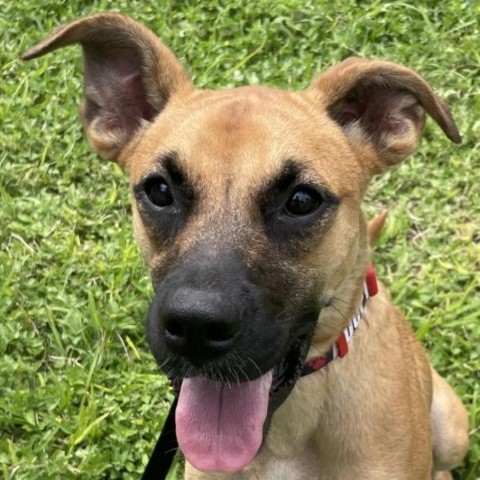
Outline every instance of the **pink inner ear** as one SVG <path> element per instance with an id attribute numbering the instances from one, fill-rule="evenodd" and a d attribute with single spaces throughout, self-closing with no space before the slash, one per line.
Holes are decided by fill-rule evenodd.
<path id="1" fill-rule="evenodd" d="M 354 100 L 345 100 L 344 104 L 339 105 L 339 107 L 335 114 L 335 118 L 340 125 L 344 126 L 357 120 L 361 117 L 361 111 L 359 103 Z"/>
<path id="2" fill-rule="evenodd" d="M 149 121 L 154 118 L 156 111 L 148 101 L 147 94 L 142 75 L 142 69 L 138 53 L 131 49 L 123 48 L 115 50 L 109 49 L 107 54 L 95 45 L 85 45 L 85 79 L 86 83 L 84 116 L 88 124 L 95 123 L 96 131 L 111 136 L 119 136 L 119 140 L 130 138 L 140 126 L 143 120 Z"/>
<path id="3" fill-rule="evenodd" d="M 386 143 L 387 138 L 400 137 L 408 132 L 411 126 L 421 124 L 423 111 L 418 101 L 413 95 L 405 91 L 392 89 L 381 86 L 372 85 L 368 87 L 358 87 L 349 95 L 339 101 L 330 108 L 330 112 L 336 121 L 344 128 L 356 122 L 374 143 Z"/>
<path id="4" fill-rule="evenodd" d="M 147 96 L 140 73 L 133 73 L 127 76 L 120 82 L 118 94 L 124 97 L 128 103 L 125 106 L 130 108 L 132 118 L 143 119 L 149 121 L 155 116 L 154 108 L 148 103 Z"/>

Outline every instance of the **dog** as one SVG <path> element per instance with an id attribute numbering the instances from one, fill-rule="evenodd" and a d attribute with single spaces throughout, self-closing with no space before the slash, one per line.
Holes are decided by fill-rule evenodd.
<path id="1" fill-rule="evenodd" d="M 148 28 L 121 14 L 103 13 L 81 19 L 61 27 L 23 56 L 29 60 L 70 44 L 81 43 L 84 59 L 84 99 L 80 114 L 91 147 L 104 158 L 118 163 L 127 174 L 131 185 L 134 233 L 152 278 L 155 294 L 147 317 L 147 338 L 155 359 L 174 382 L 181 383 L 176 419 L 178 441 L 186 459 L 185 478 L 191 479 L 336 479 L 450 479 L 450 470 L 462 460 L 468 448 L 468 423 L 465 409 L 449 385 L 430 365 L 426 354 L 382 285 L 376 286 L 372 269 L 367 224 L 360 206 L 371 177 L 404 160 L 416 147 L 428 113 L 452 142 L 461 140 L 449 110 L 420 76 L 405 67 L 383 61 L 349 58 L 325 71 L 304 91 L 290 92 L 255 86 L 216 91 L 196 89 L 174 54 Z M 381 228 L 382 219 L 372 225 L 373 239 Z"/>

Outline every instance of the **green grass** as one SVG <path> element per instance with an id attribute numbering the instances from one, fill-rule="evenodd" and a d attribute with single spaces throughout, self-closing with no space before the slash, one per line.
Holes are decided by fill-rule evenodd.
<path id="1" fill-rule="evenodd" d="M 1 69 L 0 98 L 0 474 L 4 479 L 109 478 L 138 478 L 164 419 L 171 395 L 146 346 L 143 323 L 151 292 L 148 277 L 132 239 L 127 181 L 116 166 L 102 161 L 88 150 L 77 116 L 81 90 L 81 50 L 73 47 L 24 65 L 18 58 L 20 53 L 60 24 L 97 11 L 116 10 L 133 16 L 157 32 L 189 68 L 198 86 L 223 87 L 258 83 L 296 89 L 305 87 L 318 71 L 352 54 L 386 59 L 408 65 L 424 75 L 451 106 L 465 140 L 460 146 L 452 145 L 430 121 L 418 150 L 404 165 L 373 181 L 366 203 L 370 215 L 384 207 L 390 210 L 388 225 L 374 256 L 378 271 L 429 351 L 433 363 L 461 395 L 470 412 L 471 446 L 468 458 L 456 473 L 456 479 L 480 479 L 480 236 L 479 232 L 480 108 L 480 4 L 479 0 L 372 2 L 309 0 L 204 1 L 197 5 L 192 0 L 62 2 L 50 0 L 15 2 L 0 0 Z"/>

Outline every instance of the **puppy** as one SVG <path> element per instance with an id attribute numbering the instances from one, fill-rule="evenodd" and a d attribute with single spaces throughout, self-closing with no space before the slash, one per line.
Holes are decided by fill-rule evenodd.
<path id="1" fill-rule="evenodd" d="M 103 157 L 116 162 L 126 171 L 131 185 L 134 232 L 156 289 L 147 318 L 148 341 L 155 358 L 181 390 L 176 417 L 178 442 L 186 458 L 186 479 L 367 479 L 451 479 L 449 470 L 461 461 L 468 447 L 467 415 L 458 397 L 435 371 L 404 318 L 381 285 L 377 288 L 370 260 L 366 219 L 361 210 L 362 199 L 371 177 L 404 160 L 416 147 L 428 113 L 453 143 L 461 139 L 447 106 L 435 95 L 429 85 L 413 71 L 391 63 L 350 58 L 324 72 L 303 92 L 290 92 L 254 86 L 220 91 L 197 90 L 172 52 L 147 28 L 119 14 L 99 14 L 64 25 L 24 55 L 28 60 L 76 42 L 83 48 L 85 87 L 81 116 L 91 147 Z"/>

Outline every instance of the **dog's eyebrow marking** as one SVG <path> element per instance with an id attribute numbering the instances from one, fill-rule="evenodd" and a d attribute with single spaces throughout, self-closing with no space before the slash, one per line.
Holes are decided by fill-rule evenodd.
<path id="1" fill-rule="evenodd" d="M 195 183 L 190 176 L 185 173 L 180 164 L 177 152 L 171 151 L 160 156 L 157 160 L 158 164 L 167 174 L 168 178 L 175 187 L 181 194 L 181 200 L 184 205 L 191 208 L 194 202 L 198 197 L 198 189 Z"/>
<path id="2" fill-rule="evenodd" d="M 173 182 L 178 185 L 183 185 L 187 183 L 185 174 L 182 171 L 179 164 L 177 152 L 170 152 L 163 155 L 158 159 L 158 163 L 164 168 Z"/>
<path id="3" fill-rule="evenodd" d="M 286 189 L 296 181 L 299 177 L 301 173 L 302 169 L 298 162 L 292 159 L 290 159 L 284 164 L 282 168 L 265 186 L 262 190 L 264 194 L 272 194 L 278 193 Z"/>
<path id="4" fill-rule="evenodd" d="M 301 159 L 291 158 L 284 163 L 284 164 L 271 179 L 265 182 L 258 192 L 257 201 L 263 214 L 272 208 L 277 208 L 279 204 L 284 204 L 288 198 L 287 196 L 292 193 L 292 188 L 297 184 L 307 184 L 322 192 L 322 196 L 329 201 L 330 204 L 339 204 L 339 199 L 316 174 L 312 179 L 312 174 Z"/>
<path id="5" fill-rule="evenodd" d="M 258 192 L 257 197 L 257 201 L 262 212 L 266 212 L 274 202 L 275 199 L 283 192 L 288 190 L 290 186 L 296 182 L 300 177 L 302 170 L 301 164 L 293 159 L 291 159 L 286 161 L 282 167 L 269 179 L 264 183 Z"/>

